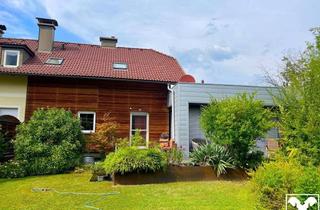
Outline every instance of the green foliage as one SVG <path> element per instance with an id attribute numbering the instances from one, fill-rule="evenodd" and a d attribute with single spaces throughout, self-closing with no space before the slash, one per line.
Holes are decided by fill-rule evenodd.
<path id="1" fill-rule="evenodd" d="M 303 176 L 299 176 L 294 192 L 300 194 L 298 193 L 303 194 L 307 192 L 309 194 L 320 194 L 320 170 L 317 168 L 313 166 L 308 166 L 310 167 L 304 167 L 303 172 Z"/>
<path id="2" fill-rule="evenodd" d="M 94 163 L 96 164 L 92 165 L 91 170 L 94 175 L 98 175 L 98 176 L 102 175 L 106 175 L 106 172 L 104 168 L 104 162 L 96 162 Z"/>
<path id="3" fill-rule="evenodd" d="M 259 201 L 258 205 L 263 207 L 267 209 L 277 210 L 283 208 L 285 204 L 284 200 L 285 194 L 298 194 L 296 193 L 310 194 L 314 193 L 316 194 L 320 193 L 320 173 L 316 168 L 312 167 L 303 167 L 299 162 L 294 159 L 290 159 L 281 157 L 277 157 L 275 161 L 273 161 L 266 163 L 262 166 L 255 172 L 252 180 L 254 184 L 255 190 L 258 195 Z"/>
<path id="4" fill-rule="evenodd" d="M 7 148 L 7 146 L 4 134 L 1 132 L 1 128 L 0 131 L 0 161 L 4 156 L 4 154 Z"/>
<path id="5" fill-rule="evenodd" d="M 217 144 L 226 146 L 230 152 L 234 157 L 236 165 L 243 168 L 249 168 L 257 165 L 261 162 L 254 163 L 254 160 L 261 161 L 262 154 L 258 159 L 259 152 L 254 155 L 255 159 L 251 159 L 251 154 L 256 146 L 256 139 L 260 137 L 264 137 L 269 129 L 273 128 L 272 118 L 272 114 L 270 110 L 264 108 L 262 101 L 254 99 L 254 95 L 249 95 L 245 93 L 234 97 L 230 97 L 219 101 L 213 99 L 210 104 L 202 109 L 200 120 L 201 126 L 207 138 Z"/>
<path id="6" fill-rule="evenodd" d="M 0 164 L 0 178 L 18 178 L 26 176 L 25 165 L 26 165 L 26 161 L 15 161 L 9 160 L 9 161 L 2 164 Z"/>
<path id="7" fill-rule="evenodd" d="M 171 149 L 167 151 L 166 150 L 168 162 L 171 164 L 178 165 L 180 165 L 183 160 L 183 151 L 181 149 L 177 148 L 173 148 Z"/>
<path id="8" fill-rule="evenodd" d="M 89 141 L 86 145 L 86 146 L 90 152 L 101 152 L 106 153 L 115 149 L 117 142 L 118 138 L 117 137 L 117 130 L 119 129 L 119 125 L 115 120 L 114 118 L 110 116 L 110 113 L 106 114 L 105 114 L 102 120 L 102 123 L 98 123 L 96 126 L 96 131 L 89 137 Z"/>
<path id="9" fill-rule="evenodd" d="M 63 172 L 72 168 L 79 164 L 83 147 L 83 138 L 79 119 L 75 118 L 71 112 L 63 109 L 52 108 L 50 109 L 40 109 L 34 112 L 33 115 L 29 121 L 18 126 L 16 139 L 14 143 L 15 149 L 15 158 L 19 161 L 27 161 L 26 167 L 27 175 L 50 174 Z"/>
<path id="10" fill-rule="evenodd" d="M 319 29 L 313 30 L 316 40 L 314 44 L 309 43 L 306 50 L 297 58 L 293 59 L 286 56 L 283 60 L 285 64 L 281 75 L 280 94 L 274 96 L 276 104 L 279 106 L 280 114 L 279 118 L 280 120 L 282 150 L 286 155 L 293 149 L 297 149 L 298 153 L 298 158 L 301 164 L 305 165 L 312 164 L 317 166 L 320 165 L 320 128 L 319 124 L 320 120 L 320 54 L 320 36 Z"/>
<path id="11" fill-rule="evenodd" d="M 167 165 L 167 161 L 166 154 L 160 150 L 156 148 L 142 149 L 135 147 L 127 147 L 118 149 L 116 152 L 108 154 L 104 163 L 106 173 L 112 174 L 117 173 L 122 174 L 136 172 L 153 172 L 165 169 Z"/>
<path id="12" fill-rule="evenodd" d="M 135 134 L 131 136 L 131 146 L 146 146 L 146 142 L 144 138 L 141 135 L 141 134 L 140 130 L 138 130 L 134 133 Z"/>
<path id="13" fill-rule="evenodd" d="M 231 155 L 227 149 L 223 146 L 221 146 L 213 143 L 211 144 L 205 144 L 201 145 L 197 148 L 190 154 L 190 158 L 193 163 L 199 165 L 209 165 L 213 167 L 217 172 L 217 176 L 227 173 L 227 169 L 229 168 L 233 168 L 235 167 L 233 163 L 234 161 Z"/>
<path id="14" fill-rule="evenodd" d="M 118 138 L 117 141 L 116 145 L 116 149 L 127 147 L 131 146 L 130 145 L 130 142 L 128 138 Z"/>

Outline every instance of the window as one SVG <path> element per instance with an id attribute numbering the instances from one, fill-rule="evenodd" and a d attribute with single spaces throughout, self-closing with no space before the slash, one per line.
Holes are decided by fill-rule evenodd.
<path id="1" fill-rule="evenodd" d="M 142 112 L 132 112 L 130 115 L 130 138 L 138 131 L 140 131 L 141 136 L 145 139 L 145 144 L 140 146 L 146 146 L 148 145 L 149 135 L 149 117 L 148 113 Z"/>
<path id="2" fill-rule="evenodd" d="M 82 112 L 78 112 L 78 116 L 80 119 L 81 126 L 82 128 L 82 132 L 85 133 L 91 133 L 95 132 L 96 117 L 96 113 L 94 112 L 84 112 L 80 111 Z"/>
<path id="3" fill-rule="evenodd" d="M 116 70 L 121 70 L 119 71 L 123 70 L 127 70 L 128 68 L 128 67 L 127 63 L 113 63 L 113 69 Z"/>
<path id="4" fill-rule="evenodd" d="M 267 138 L 279 139 L 280 137 L 280 132 L 278 127 L 274 127 L 272 128 L 267 132 L 266 137 Z M 280 120 L 276 117 L 275 117 L 271 120 L 274 122 L 278 122 Z"/>
<path id="5" fill-rule="evenodd" d="M 17 67 L 19 63 L 20 52 L 16 50 L 5 50 L 4 53 L 4 66 L 7 67 Z"/>
<path id="6" fill-rule="evenodd" d="M 49 58 L 45 63 L 45 64 L 56 65 L 61 65 L 63 61 L 63 59 L 61 58 Z"/>
<path id="7" fill-rule="evenodd" d="M 7 115 L 13 116 L 17 118 L 18 118 L 19 111 L 18 108 L 4 107 L 0 107 L 0 116 Z"/>

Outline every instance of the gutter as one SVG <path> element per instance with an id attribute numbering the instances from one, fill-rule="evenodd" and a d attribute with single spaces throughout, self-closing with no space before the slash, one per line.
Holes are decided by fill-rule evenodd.
<path id="1" fill-rule="evenodd" d="M 170 131 L 171 135 L 170 138 L 173 139 L 174 139 L 175 135 L 175 92 L 173 88 L 175 87 L 175 85 L 169 84 L 167 86 L 168 89 L 171 93 L 172 97 L 172 101 L 171 116 L 171 133 Z"/>

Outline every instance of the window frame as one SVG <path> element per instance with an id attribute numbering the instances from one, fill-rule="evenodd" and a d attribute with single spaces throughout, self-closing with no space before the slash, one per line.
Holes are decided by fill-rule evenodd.
<path id="1" fill-rule="evenodd" d="M 146 146 L 139 146 L 139 148 L 147 148 L 149 145 L 149 113 L 145 112 L 130 112 L 130 127 L 129 132 L 130 142 L 130 146 L 131 144 L 132 131 L 136 130 L 145 131 L 146 133 Z M 146 116 L 146 129 L 132 129 L 133 117 L 134 116 Z"/>
<path id="2" fill-rule="evenodd" d="M 20 51 L 18 50 L 4 50 L 4 55 L 3 66 L 6 67 L 15 68 L 19 66 L 20 56 Z M 7 65 L 6 63 L 7 57 L 7 53 L 10 52 L 17 53 L 17 61 L 16 65 Z"/>
<path id="3" fill-rule="evenodd" d="M 46 65 L 50 65 L 59 66 L 63 64 L 64 60 L 64 58 L 53 57 L 49 57 L 45 62 Z M 53 63 L 47 62 L 50 60 L 57 60 L 60 62 L 58 63 Z"/>
<path id="4" fill-rule="evenodd" d="M 90 111 L 78 111 L 78 117 L 81 123 L 81 119 L 80 115 L 83 114 L 93 114 L 93 130 L 83 130 L 81 127 L 81 132 L 85 134 L 90 134 L 95 132 L 96 126 L 96 112 Z"/>
<path id="5" fill-rule="evenodd" d="M 113 70 L 118 71 L 127 71 L 128 69 L 128 63 L 124 62 L 115 62 L 112 64 Z M 119 67 L 122 65 L 123 65 L 127 66 L 125 68 L 123 67 Z M 117 67 L 117 65 L 121 65 L 120 66 Z"/>

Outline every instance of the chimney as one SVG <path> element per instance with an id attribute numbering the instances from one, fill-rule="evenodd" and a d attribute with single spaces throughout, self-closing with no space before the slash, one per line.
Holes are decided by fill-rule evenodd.
<path id="1" fill-rule="evenodd" d="M 53 49 L 54 39 L 55 27 L 59 25 L 58 24 L 56 20 L 52 19 L 41 18 L 37 17 L 39 29 L 38 44 L 38 51 L 43 52 L 51 52 Z"/>
<path id="2" fill-rule="evenodd" d="M 0 25 L 0 39 L 2 37 L 5 32 L 3 31 L 6 31 L 6 26 L 4 25 Z"/>
<path id="3" fill-rule="evenodd" d="M 100 37 L 101 47 L 115 48 L 118 40 L 117 39 L 116 37 L 112 36 L 110 37 Z"/>

